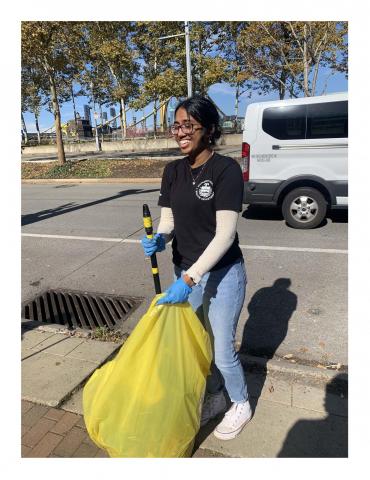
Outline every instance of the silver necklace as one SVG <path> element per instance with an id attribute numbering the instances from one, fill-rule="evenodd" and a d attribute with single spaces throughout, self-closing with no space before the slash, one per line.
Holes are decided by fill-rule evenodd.
<path id="1" fill-rule="evenodd" d="M 192 184 L 195 185 L 197 180 L 201 175 L 205 167 L 208 162 L 212 157 L 214 153 L 214 151 L 213 150 L 211 154 L 208 158 L 204 163 L 200 171 L 196 177 L 194 178 L 192 171 L 192 169 L 190 165 L 189 166 L 190 172 L 192 179 Z"/>

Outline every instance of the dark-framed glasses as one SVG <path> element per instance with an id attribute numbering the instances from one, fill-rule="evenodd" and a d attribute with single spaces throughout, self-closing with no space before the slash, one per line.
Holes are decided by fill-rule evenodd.
<path id="1" fill-rule="evenodd" d="M 179 131 L 179 128 L 185 134 L 192 134 L 196 131 L 202 129 L 204 127 L 192 123 L 188 122 L 180 125 L 178 124 L 174 124 L 170 126 L 170 131 L 172 135 L 177 135 Z M 198 128 L 194 128 L 197 127 L 198 126 Z"/>

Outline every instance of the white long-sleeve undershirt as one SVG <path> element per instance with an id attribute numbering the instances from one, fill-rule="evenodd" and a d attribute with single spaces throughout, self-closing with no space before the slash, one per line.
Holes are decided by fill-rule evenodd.
<path id="1" fill-rule="evenodd" d="M 172 239 L 174 235 L 174 219 L 172 209 L 167 207 L 161 207 L 161 215 L 159 224 L 157 229 L 157 233 L 161 233 L 164 237 L 165 238 L 165 242 L 167 243 L 172 240 Z"/>
<path id="2" fill-rule="evenodd" d="M 215 236 L 198 259 L 186 272 L 193 279 L 195 283 L 198 283 L 203 275 L 211 270 L 223 256 L 231 246 L 235 238 L 238 218 L 238 213 L 230 210 L 218 210 L 216 213 L 216 231 Z M 171 208 L 162 207 L 161 212 L 161 218 L 156 232 L 164 234 L 167 243 L 173 238 L 174 224 L 173 214 Z"/>

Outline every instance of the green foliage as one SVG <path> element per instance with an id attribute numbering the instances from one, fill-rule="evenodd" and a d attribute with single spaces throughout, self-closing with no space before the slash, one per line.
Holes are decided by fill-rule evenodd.
<path id="1" fill-rule="evenodd" d="M 106 178 L 110 177 L 119 178 L 161 178 L 166 162 L 162 160 L 140 157 L 123 160 L 92 159 L 73 162 L 66 162 L 69 166 L 60 168 L 55 162 L 39 163 L 35 163 L 31 161 L 21 163 L 21 176 L 22 180 L 62 178 Z"/>
<path id="2" fill-rule="evenodd" d="M 255 88 L 261 93 L 269 93 L 274 90 L 279 92 L 280 98 L 284 98 L 287 92 L 292 98 L 303 92 L 305 96 L 316 95 L 317 78 L 319 69 L 323 67 L 328 67 L 334 71 L 346 71 L 347 57 L 347 22 L 307 22 L 299 21 L 297 22 L 251 22 L 240 31 L 237 42 L 238 49 L 249 71 L 247 76 L 253 79 Z"/>
<path id="3" fill-rule="evenodd" d="M 71 161 L 67 161 L 61 165 L 59 164 L 50 163 L 46 165 L 38 165 L 26 163 L 22 163 L 22 179 L 41 178 L 59 179 L 70 178 L 106 178 L 111 176 L 112 168 L 112 164 L 103 160 L 99 161 L 100 160 L 88 159 L 90 160 Z"/>
<path id="4" fill-rule="evenodd" d="M 222 51 L 223 46 L 219 41 L 219 33 L 217 23 L 213 22 L 192 22 L 190 34 L 191 42 L 191 57 L 193 80 L 193 92 L 206 96 L 209 87 L 216 83 L 227 81 L 227 70 L 229 59 L 223 58 L 218 54 Z"/>
<path id="5" fill-rule="evenodd" d="M 22 111 L 31 111 L 37 116 L 44 105 L 48 103 L 56 119 L 57 130 L 60 134 L 59 103 L 70 100 L 75 84 L 82 85 L 82 91 L 76 92 L 95 98 L 96 103 L 109 105 L 121 103 L 121 122 L 125 122 L 125 108 L 140 109 L 154 101 L 157 105 L 172 96 L 179 98 L 187 95 L 187 89 L 184 21 L 97 21 L 79 22 L 27 21 L 22 23 Z M 317 94 L 317 80 L 319 69 L 324 66 L 332 71 L 347 73 L 348 65 L 348 46 L 347 42 L 348 26 L 346 22 L 250 22 L 200 21 L 190 23 L 191 62 L 194 93 L 207 94 L 209 87 L 218 82 L 229 82 L 236 90 L 236 100 L 246 90 L 254 89 L 261 93 L 279 92 L 280 97 Z"/>
<path id="6" fill-rule="evenodd" d="M 21 43 L 22 47 L 21 51 L 22 67 L 25 71 L 31 71 L 40 78 L 47 80 L 50 93 L 50 105 L 54 115 L 55 121 L 56 140 L 58 148 L 58 158 L 61 163 L 65 162 L 64 148 L 62 138 L 60 112 L 60 103 L 63 92 L 61 85 L 63 78 L 72 72 L 75 72 L 81 64 L 81 52 L 83 51 L 81 45 L 81 26 L 80 22 L 59 22 L 37 21 L 27 21 L 21 23 Z M 32 78 L 28 83 L 32 83 Z"/>
<path id="7" fill-rule="evenodd" d="M 68 161 L 63 165 L 58 165 L 49 171 L 46 178 L 100 178 L 109 177 L 110 173 L 110 167 L 103 162 L 96 162 L 93 160 L 82 160 L 77 162 Z"/>
<path id="8" fill-rule="evenodd" d="M 67 160 L 64 164 L 55 166 L 46 173 L 45 178 L 67 178 L 71 177 L 71 173 L 73 172 L 74 168 L 73 162 Z"/>
<path id="9" fill-rule="evenodd" d="M 96 340 L 103 341 L 119 343 L 123 343 L 128 337 L 129 336 L 127 333 L 123 333 L 119 331 L 116 331 L 105 326 L 103 327 L 98 327 L 92 331 L 91 338 Z"/>

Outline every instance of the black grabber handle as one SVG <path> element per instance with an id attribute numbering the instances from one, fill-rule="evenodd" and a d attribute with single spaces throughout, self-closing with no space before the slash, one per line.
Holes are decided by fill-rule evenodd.
<path id="1" fill-rule="evenodd" d="M 153 238 L 153 229 L 152 220 L 149 208 L 147 204 L 143 204 L 143 222 L 147 238 Z M 151 260 L 152 272 L 156 294 L 161 294 L 161 287 L 160 283 L 158 266 L 155 252 L 150 258 Z"/>

